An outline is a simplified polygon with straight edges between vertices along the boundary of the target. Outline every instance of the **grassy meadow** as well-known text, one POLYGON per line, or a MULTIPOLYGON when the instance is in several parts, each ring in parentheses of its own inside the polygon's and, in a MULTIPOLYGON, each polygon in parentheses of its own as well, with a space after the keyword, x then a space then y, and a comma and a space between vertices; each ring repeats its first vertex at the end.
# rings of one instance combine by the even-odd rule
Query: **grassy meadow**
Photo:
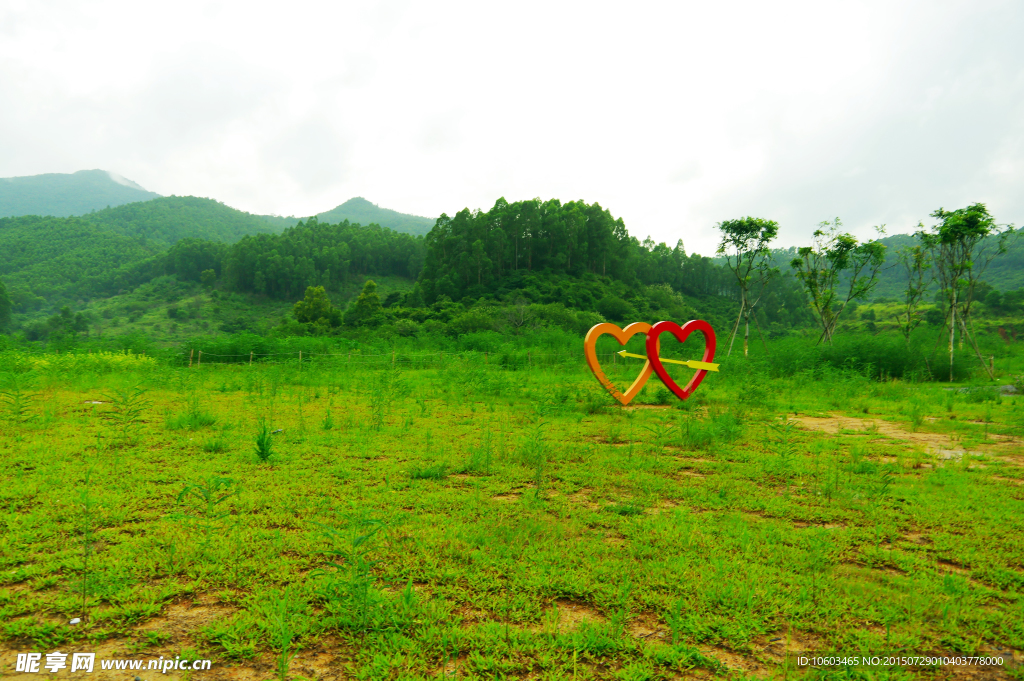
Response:
MULTIPOLYGON (((984 385, 875 380, 860 370, 821 369, 774 376, 759 357, 727 359, 720 340, 721 373, 709 375, 691 399, 681 403, 653 377, 632 405, 623 409, 604 392, 577 355, 517 354, 515 361, 479 352, 360 355, 198 366, 134 355, 37 356, 5 363, 0 385, 3 532, 0 553, 1 663, 7 675, 17 652, 94 651, 106 656, 213 658, 212 671, 151 678, 316 679, 514 678, 544 679, 809 678, 1024 678, 1024 398, 984 385), (799 667, 799 655, 887 655, 999 655, 1003 667, 912 665, 799 667)), ((623 386, 639 371, 638 361, 612 357, 612 341, 599 347, 608 376, 623 386)))

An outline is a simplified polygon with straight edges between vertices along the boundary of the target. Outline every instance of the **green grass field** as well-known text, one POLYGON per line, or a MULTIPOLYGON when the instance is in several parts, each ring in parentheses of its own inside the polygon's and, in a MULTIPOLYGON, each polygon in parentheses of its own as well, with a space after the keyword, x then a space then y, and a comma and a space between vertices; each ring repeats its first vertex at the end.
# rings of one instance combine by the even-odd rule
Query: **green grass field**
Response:
MULTIPOLYGON (((0 375, 3 531, 0 571, 3 674, 11 673, 17 652, 94 651, 103 656, 212 658, 211 672, 151 674, 139 678, 250 679, 527 678, 531 679, 814 678, 1024 678, 1024 397, 981 387, 962 392, 937 383, 876 382, 848 372, 770 380, 735 359, 681 403, 652 380, 629 409, 614 404, 582 364, 574 362, 503 368, 474 355, 347 361, 172 368, 131 358, 112 368, 71 361, 0 375), (1003 666, 869 665, 799 666, 800 655, 889 655, 999 656, 1003 666)), ((639 366, 620 361, 608 373, 619 382, 639 366)))

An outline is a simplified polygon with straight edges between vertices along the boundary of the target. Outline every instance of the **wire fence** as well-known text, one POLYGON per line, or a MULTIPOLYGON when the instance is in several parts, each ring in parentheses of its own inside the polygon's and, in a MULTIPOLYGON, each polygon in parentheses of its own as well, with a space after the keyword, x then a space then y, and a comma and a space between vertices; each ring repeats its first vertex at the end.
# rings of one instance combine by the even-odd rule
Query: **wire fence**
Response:
MULTIPOLYGON (((205 365, 224 364, 245 365, 294 364, 298 366, 328 362, 343 364, 381 366, 391 364, 420 368, 443 367, 454 362, 461 362, 516 369, 552 366, 583 365, 583 353, 558 352, 554 353, 521 352, 459 351, 443 351, 419 353, 406 353, 397 351, 378 353, 355 351, 333 353, 297 351, 271 353, 221 354, 192 349, 181 357, 180 364, 192 368, 200 368, 205 365)), ((601 362, 614 365, 625 360, 613 352, 597 354, 601 362)))
MULTIPOLYGON (((279 352, 219 353, 205 351, 195 347, 170 353, 159 352, 149 356, 162 364, 195 369, 210 365, 287 366, 331 365, 374 366, 398 365, 408 368, 442 368, 458 363, 519 370, 535 368, 574 366, 581 369, 585 366, 582 348, 575 352, 538 352, 531 350, 503 350, 497 351, 451 350, 411 353, 394 349, 388 352, 368 352, 356 349, 339 352, 312 352, 301 350, 279 352)), ((92 355, 124 355, 147 358, 147 352, 113 351, 50 351, 19 348, 13 351, 20 355, 60 358, 65 360, 92 355)), ((625 359, 614 352, 598 352, 597 356, 602 366, 612 368, 621 364, 633 366, 637 360, 625 359)))

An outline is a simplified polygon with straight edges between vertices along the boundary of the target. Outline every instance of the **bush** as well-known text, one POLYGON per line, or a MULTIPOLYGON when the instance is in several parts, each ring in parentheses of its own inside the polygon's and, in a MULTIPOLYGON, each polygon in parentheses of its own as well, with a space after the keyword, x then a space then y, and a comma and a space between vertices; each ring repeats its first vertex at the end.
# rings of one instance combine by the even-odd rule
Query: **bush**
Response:
POLYGON ((409 319, 400 319, 395 324, 395 329, 397 334, 403 337, 413 337, 417 335, 419 331, 419 325, 409 319))
POLYGON ((598 302, 598 310, 604 317, 620 323, 633 320, 637 313, 631 305, 621 298, 614 296, 606 296, 598 302))

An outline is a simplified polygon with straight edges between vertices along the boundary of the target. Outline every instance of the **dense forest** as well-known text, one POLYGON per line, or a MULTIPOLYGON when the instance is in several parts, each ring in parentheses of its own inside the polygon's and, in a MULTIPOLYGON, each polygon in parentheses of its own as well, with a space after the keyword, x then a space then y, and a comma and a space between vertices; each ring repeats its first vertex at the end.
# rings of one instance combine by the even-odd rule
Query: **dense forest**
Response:
MULTIPOLYGON (((740 298, 735 274, 719 259, 686 252, 681 239, 673 246, 630 235, 624 222, 596 203, 535 199, 510 203, 500 198, 489 211, 465 209, 437 219, 425 237, 348 220, 273 218, 242 213, 210 199, 167 197, 94 212, 78 218, 26 217, 0 219, 0 251, 9 255, 0 262, 8 326, 32 340, 135 329, 174 336, 190 330, 292 334, 335 333, 358 327, 382 327, 407 335, 425 329, 454 334, 554 325, 576 334, 601 319, 622 323, 642 319, 701 317, 726 330, 735 324, 740 298), (323 314, 280 315, 301 299, 303 309, 319 309, 323 314), (369 278, 383 283, 379 297, 375 286, 360 293, 369 278)), ((798 249, 775 249, 770 249, 768 261, 777 269, 759 296, 752 323, 767 336, 777 336, 818 324, 806 288, 790 265, 798 249)), ((1024 308, 1024 291, 1008 291, 1004 283, 1024 270, 1024 242, 1010 239, 1007 252, 995 259, 975 294, 977 311, 1012 315, 1024 308)), ((891 325, 907 281, 895 258, 898 249, 918 243, 914 236, 885 237, 887 261, 867 299, 893 303, 876 321, 891 325)), ((386 217, 391 212, 355 198, 337 208, 386 217)), ((875 324, 875 313, 858 315, 855 302, 845 311, 845 323, 875 324)), ((390 219, 412 230, 423 219, 396 213, 390 219)), ((943 324, 941 309, 928 309, 929 324, 943 324)), ((935 307, 935 295, 929 294, 924 306, 935 307)))
POLYGON ((185 280, 200 281, 203 271, 212 270, 225 289, 287 299, 299 296, 310 285, 335 289, 346 282, 351 275, 391 275, 414 279, 420 271, 424 252, 423 239, 373 225, 365 227, 345 221, 334 225, 321 223, 314 217, 276 235, 259 235, 246 237, 232 246, 196 239, 184 239, 169 250, 164 260, 164 271, 185 280))

